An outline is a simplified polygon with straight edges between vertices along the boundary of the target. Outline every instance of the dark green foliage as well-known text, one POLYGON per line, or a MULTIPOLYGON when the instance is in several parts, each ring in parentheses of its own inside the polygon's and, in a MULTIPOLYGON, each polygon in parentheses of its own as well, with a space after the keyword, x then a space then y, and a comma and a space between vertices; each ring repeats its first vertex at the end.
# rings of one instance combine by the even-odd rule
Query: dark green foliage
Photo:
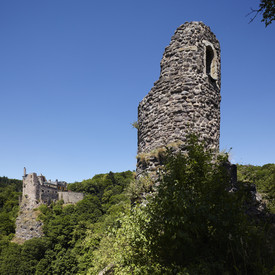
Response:
POLYGON ((82 192, 93 195, 97 197, 101 205, 101 209, 100 210, 104 213, 113 205, 121 201, 126 199, 126 194, 122 194, 125 189, 130 183, 134 179, 133 172, 129 171, 118 173, 109 172, 108 174, 100 174, 93 177, 92 179, 86 180, 80 183, 78 182, 69 184, 68 189, 72 191, 78 192, 82 192))
POLYGON ((263 166, 243 165, 238 165, 237 167, 238 175, 238 179, 239 181, 248 182, 255 184, 257 188, 257 190, 263 197, 269 209, 275 214, 275 164, 267 164, 263 166))
POLYGON ((4 274, 17 275, 21 273, 19 271, 20 269, 22 261, 21 258, 21 246, 11 243, 2 248, 2 250, 0 256, 0 274, 4 274))
POLYGON ((223 164, 228 160, 224 157, 218 157, 215 164, 211 163, 211 155, 203 151, 203 146, 199 144, 196 137, 191 136, 187 147, 187 156, 179 154, 175 157, 168 152, 168 160, 158 188, 158 193, 148 205, 147 210, 151 218, 146 230, 146 235, 151 245, 151 252, 155 260, 165 265, 175 265, 181 268, 186 267, 190 272, 194 269, 195 273, 210 274, 220 274, 224 272, 243 274, 263 274, 266 267, 271 268, 274 263, 274 258, 268 248, 267 237, 264 226, 257 226, 247 219, 244 213, 244 206, 243 202, 248 200, 248 194, 240 190, 235 193, 227 192, 230 188, 230 180, 223 164))
POLYGON ((63 201, 51 204, 49 207, 45 205, 40 206, 40 217, 44 224, 44 230, 45 236, 39 239, 34 239, 27 241, 22 245, 13 244, 7 241, 12 237, 7 237, 10 233, 14 232, 15 226, 14 222, 17 215, 19 201, 19 197, 22 186, 22 181, 0 178, 0 235, 0 263, 0 274, 75 274, 83 267, 79 267, 78 258, 81 253, 80 244, 85 236, 88 229, 103 216, 106 212, 111 213, 122 209, 114 204, 118 204, 128 199, 124 191, 129 184, 133 179, 133 173, 129 171, 120 173, 112 173, 97 175, 92 179, 86 180, 82 182, 69 185, 70 190, 86 193, 86 197, 75 205, 63 205, 63 201))
POLYGON ((47 240, 41 238, 39 239, 32 239, 27 241, 22 245, 21 250, 21 259, 20 270, 19 274, 34 274, 36 270, 36 266, 39 262, 44 256, 45 252, 48 248, 50 244, 47 240))
POLYGON ((94 223, 113 205, 119 203, 120 201, 127 200, 127 196, 122 193, 129 184, 132 179, 133 181, 133 173, 129 171, 126 172, 118 173, 112 173, 96 175, 93 179, 83 181, 82 183, 76 183, 69 185, 69 189, 73 191, 81 191, 87 194, 83 200, 74 205, 63 206, 61 201, 53 205, 49 208, 44 205, 40 208, 42 213, 41 218, 44 222, 44 231, 47 237, 51 238, 54 242, 61 243, 62 247, 70 247, 72 234, 76 237, 81 232, 85 232, 85 228, 94 223), (77 234, 74 232, 76 227, 80 227, 77 234))
MULTIPOLYGON (((274 230, 267 224, 255 223, 245 215, 245 205, 250 199, 250 192, 243 188, 246 184, 239 183, 240 189, 237 193, 229 193, 230 183, 224 164, 227 160, 227 156, 219 156, 216 163, 211 162, 211 155, 205 152, 195 136, 191 136, 187 147, 188 155, 179 154, 175 156, 168 152, 165 168, 159 179, 158 194, 149 199, 146 207, 139 205, 130 207, 130 199, 137 198, 138 194, 152 189, 152 181, 145 179, 139 183, 133 183, 134 176, 132 172, 112 173, 97 175, 92 179, 68 185, 70 190, 85 192, 87 196, 75 205, 65 205, 60 201, 49 206, 44 205, 40 207, 40 217, 43 221, 45 237, 26 241, 22 246, 8 242, 14 229, 15 210, 18 204, 17 187, 5 178, 3 192, 8 192, 2 197, 3 205, 0 209, 0 230, 2 234, 0 241, 0 274, 34 274, 38 275, 59 274, 96 274, 109 265, 115 274, 263 274, 271 274, 274 263, 274 230)), ((266 165, 262 167, 239 166, 239 180, 256 183, 269 200, 274 194, 274 184, 275 180, 274 165, 266 165)))
POLYGON ((9 234, 14 232, 15 230, 15 225, 14 220, 9 213, 4 212, 0 212, 0 235, 8 236, 9 234))
POLYGON ((10 179, 6 177, 0 177, 0 188, 4 188, 8 186, 12 186, 13 190, 17 192, 21 192, 22 190, 22 180, 12 179, 10 179))
POLYGON ((124 188, 129 184, 129 180, 133 180, 133 172, 129 171, 125 171, 127 172, 116 173, 110 172, 107 174, 101 174, 95 175, 92 179, 84 180, 81 182, 76 182, 68 185, 68 189, 72 191, 78 192, 82 192, 91 194, 95 194, 99 197, 101 198, 106 188, 109 189, 113 187, 119 188, 118 187, 124 188))
POLYGON ((22 181, 20 180, 13 179, 9 179, 6 177, 0 177, 0 239, 11 234, 15 232, 15 219, 16 219, 19 207, 19 196, 21 195, 22 187, 22 181))
MULTIPOLYGON (((0 211, 3 212, 9 213, 13 211, 15 206, 16 208, 19 204, 19 196, 21 195, 22 187, 22 181, 13 179, 9 179, 5 177, 0 177, 0 211)), ((17 212, 16 211, 11 214, 17 214, 17 212)))
POLYGON ((81 253, 78 246, 86 235, 86 231, 106 213, 114 205, 122 201, 127 200, 127 196, 123 192, 133 178, 133 172, 127 171, 128 172, 101 174, 96 176, 91 179, 69 185, 69 190, 86 193, 84 199, 75 205, 65 205, 60 201, 48 207, 45 204, 40 207, 41 214, 40 218, 43 220, 44 224, 43 230, 45 234, 44 238, 50 241, 51 249, 46 251, 45 257, 37 264, 38 274, 76 274, 79 268, 78 265, 77 255, 81 253))
POLYGON ((40 260, 40 261, 36 267, 36 275, 46 275, 50 274, 63 275, 67 275, 76 274, 78 270, 76 258, 76 256, 72 254, 72 250, 61 249, 60 251, 47 250, 47 251, 44 258, 40 260))
POLYGON ((68 187, 71 191, 83 192, 87 193, 83 200, 74 205, 63 205, 62 200, 49 206, 43 205, 40 208, 41 213, 40 217, 44 224, 43 230, 46 236, 41 239, 47 240, 48 246, 44 256, 37 262, 33 261, 34 271, 29 271, 32 275, 36 270, 36 274, 75 274, 79 271, 78 258, 81 253, 79 246, 83 239, 86 235, 86 231, 106 213, 116 203, 127 200, 127 196, 123 192, 133 178, 133 173, 129 171, 120 173, 112 173, 97 175, 92 179, 77 183, 72 184, 68 187))
MULTIPOLYGON (((73 233, 79 226, 81 223, 83 234, 90 223, 94 223, 102 215, 101 206, 100 202, 97 196, 91 195, 87 195, 83 200, 79 202, 75 205, 71 205, 63 206, 62 201, 55 204, 52 204, 50 208, 44 205, 40 209, 42 213, 40 218, 43 220, 44 224, 43 230, 45 234, 51 241, 53 245, 58 245, 63 248, 67 248, 71 247, 75 243, 72 243, 72 237, 77 235, 73 233)), ((77 232, 78 238, 82 237, 81 236, 81 231, 78 230, 77 232)))
POLYGON ((272 23, 273 20, 275 20, 275 1, 273 0, 261 0, 261 1, 258 12, 259 11, 263 15, 262 22, 265 22, 266 27, 267 26, 272 23))
POLYGON ((104 268, 110 266, 115 274, 271 274, 275 262, 273 237, 268 224, 262 224, 247 218, 245 213, 246 203, 252 200, 251 193, 239 183, 240 187, 237 192, 228 192, 231 188, 230 178, 226 169, 227 156, 218 156, 214 163, 210 154, 204 151, 203 147, 195 136, 190 136, 186 148, 187 154, 173 155, 169 150, 166 157, 167 161, 163 172, 159 179, 159 183, 156 194, 148 198, 146 207, 137 205, 123 215, 100 235, 93 232, 87 235, 84 246, 87 257, 83 257, 84 263, 93 262, 88 266, 90 274, 96 274, 104 268), (98 235, 98 242, 94 241, 98 235))
POLYGON ((34 239, 26 241, 23 245, 18 245, 13 243, 9 243, 4 246, 0 254, 0 274, 15 274, 13 275, 22 274, 34 274, 36 270, 36 266, 39 262, 44 256, 45 252, 49 246, 49 242, 42 238, 40 239, 34 239))
POLYGON ((271 24, 274 19, 275 21, 275 0, 261 0, 259 6, 259 8, 255 10, 256 9, 251 9, 251 12, 248 14, 254 14, 250 21, 251 22, 256 18, 258 14, 262 14, 262 20, 260 21, 264 22, 266 27, 271 24))

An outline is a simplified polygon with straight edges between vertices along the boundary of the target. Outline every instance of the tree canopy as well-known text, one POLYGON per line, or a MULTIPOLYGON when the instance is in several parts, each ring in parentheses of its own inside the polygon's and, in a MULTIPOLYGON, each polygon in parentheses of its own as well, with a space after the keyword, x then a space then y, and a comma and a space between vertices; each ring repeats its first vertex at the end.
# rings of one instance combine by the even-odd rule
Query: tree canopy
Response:
MULTIPOLYGON (((186 154, 176 154, 168 151, 165 157, 166 163, 159 177, 157 185, 153 185, 149 177, 135 180, 133 172, 111 173, 97 175, 90 179, 68 185, 70 190, 85 192, 87 196, 75 205, 66 205, 61 201, 39 207, 40 217, 44 224, 44 236, 38 239, 31 239, 21 245, 10 242, 14 231, 14 223, 18 208, 18 195, 23 182, 0 177, 0 274, 33 274, 37 275, 60 274, 97 274, 104 269, 111 274, 195 274, 275 274, 275 258, 274 230, 267 221, 254 220, 246 215, 246 203, 252 195, 244 187, 255 183, 266 199, 274 202, 275 170, 274 163, 261 166, 239 165, 239 192, 228 192, 232 186, 224 164, 227 160, 227 155, 220 155, 214 163, 209 152, 205 152, 197 137, 189 137, 186 154)), ((268 207, 273 210, 273 203, 268 207)))

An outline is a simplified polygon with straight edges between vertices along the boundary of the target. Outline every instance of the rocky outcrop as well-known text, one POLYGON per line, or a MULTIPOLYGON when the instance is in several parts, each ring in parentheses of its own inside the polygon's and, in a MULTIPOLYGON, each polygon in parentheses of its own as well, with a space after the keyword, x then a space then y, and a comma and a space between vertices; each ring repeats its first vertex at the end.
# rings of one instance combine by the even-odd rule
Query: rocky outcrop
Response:
POLYGON ((24 198, 20 205, 19 215, 18 216, 16 220, 16 231, 15 236, 13 240, 13 242, 20 243, 22 243, 27 240, 34 238, 38 238, 44 235, 43 234, 42 228, 43 224, 42 222, 38 220, 39 211, 38 208, 41 204, 37 203, 26 198, 24 198))

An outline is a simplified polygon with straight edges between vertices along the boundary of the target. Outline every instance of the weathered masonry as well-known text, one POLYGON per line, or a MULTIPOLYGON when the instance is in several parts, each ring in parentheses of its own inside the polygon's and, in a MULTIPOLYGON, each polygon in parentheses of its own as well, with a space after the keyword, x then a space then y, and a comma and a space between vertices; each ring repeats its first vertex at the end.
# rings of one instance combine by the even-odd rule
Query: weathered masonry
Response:
POLYGON ((46 180, 45 176, 41 175, 39 176, 35 173, 26 174, 26 168, 24 168, 23 183, 23 191, 22 198, 20 204, 20 209, 19 214, 16 220, 16 229, 15 236, 13 241, 18 243, 22 243, 25 241, 36 237, 37 238, 43 236, 42 223, 38 218, 39 214, 38 207, 42 204, 50 204, 50 203, 61 199, 67 204, 76 203, 84 198, 84 194, 76 192, 71 192, 67 190, 67 182, 55 180, 57 181, 46 180))
POLYGON ((140 103, 138 109, 138 147, 137 176, 145 171, 150 172, 155 171, 160 163, 160 161, 157 155, 157 151, 170 144, 176 144, 180 148, 186 139, 186 135, 190 132, 198 134, 205 143, 207 148, 217 153, 219 149, 220 125, 220 103, 221 99, 220 92, 221 79, 220 60, 220 47, 219 42, 216 37, 207 26, 200 22, 186 22, 177 29, 163 55, 161 62, 161 70, 159 79, 155 82, 154 86, 151 90, 140 103))
POLYGON ((65 181, 61 181, 55 180, 57 181, 46 180, 45 176, 41 175, 39 176, 35 173, 26 174, 26 170, 24 167, 23 186, 23 199, 25 198, 33 202, 48 204, 54 201, 63 199, 65 203, 75 203, 84 198, 84 193, 71 192, 67 190, 67 184, 65 181))

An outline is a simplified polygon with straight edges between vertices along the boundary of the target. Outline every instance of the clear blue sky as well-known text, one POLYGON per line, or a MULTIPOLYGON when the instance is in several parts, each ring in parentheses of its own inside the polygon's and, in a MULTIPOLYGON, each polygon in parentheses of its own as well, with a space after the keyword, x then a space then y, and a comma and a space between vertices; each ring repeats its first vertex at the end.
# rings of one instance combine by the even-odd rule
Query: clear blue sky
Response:
POLYGON ((136 169, 137 133, 130 123, 137 120, 137 105, 149 91, 159 76, 162 55, 177 27, 187 21, 202 21, 211 28, 221 43, 222 57, 222 79, 221 130, 220 149, 228 149, 232 146, 231 155, 232 161, 236 163, 261 165, 275 162, 275 53, 275 23, 266 29, 257 17, 254 23, 248 24, 250 18, 245 15, 253 8, 257 8, 259 1, 253 0, 137 0, 95 1, 89 0, 1 0, 0 5, 0 130, 0 175, 12 178, 21 178, 24 165, 28 172, 42 173, 49 179, 58 179, 72 182, 90 178, 97 173, 115 172, 136 169))

